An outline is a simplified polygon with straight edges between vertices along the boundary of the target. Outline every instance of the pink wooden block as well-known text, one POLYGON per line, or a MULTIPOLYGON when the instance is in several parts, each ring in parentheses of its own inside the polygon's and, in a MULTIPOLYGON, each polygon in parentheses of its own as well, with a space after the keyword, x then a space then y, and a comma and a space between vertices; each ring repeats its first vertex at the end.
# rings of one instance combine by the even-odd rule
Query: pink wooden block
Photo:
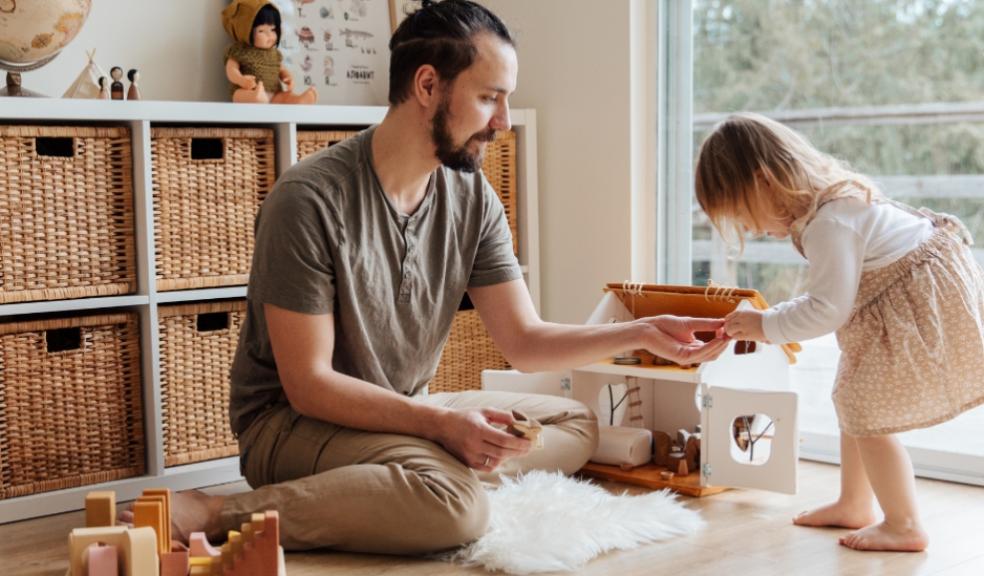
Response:
POLYGON ((204 532, 193 532, 189 539, 190 557, 216 557, 221 556, 221 552, 209 543, 204 532))
POLYGON ((189 551, 172 551, 162 555, 160 563, 161 572, 159 576, 187 576, 190 568, 189 563, 189 551))
POLYGON ((87 564, 87 576, 119 576, 118 571, 118 555, 117 548, 112 545, 91 544, 86 548, 87 564))

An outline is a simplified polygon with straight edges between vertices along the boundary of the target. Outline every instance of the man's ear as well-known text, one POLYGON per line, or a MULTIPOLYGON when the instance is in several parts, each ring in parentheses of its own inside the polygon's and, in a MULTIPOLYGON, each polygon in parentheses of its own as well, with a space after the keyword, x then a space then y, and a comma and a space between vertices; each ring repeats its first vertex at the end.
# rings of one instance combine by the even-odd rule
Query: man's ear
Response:
POLYGON ((435 68, 428 64, 419 67, 415 74, 413 84, 413 93, 418 102, 424 107, 430 107, 433 103, 437 101, 437 94, 439 87, 439 77, 435 68))

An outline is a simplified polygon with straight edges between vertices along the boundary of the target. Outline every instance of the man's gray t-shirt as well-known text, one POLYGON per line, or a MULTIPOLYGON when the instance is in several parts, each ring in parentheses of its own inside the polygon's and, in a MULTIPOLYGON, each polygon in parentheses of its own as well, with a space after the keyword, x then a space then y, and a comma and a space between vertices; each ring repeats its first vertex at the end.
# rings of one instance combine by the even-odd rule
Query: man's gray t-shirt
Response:
POLYGON ((480 172, 470 174, 439 167, 430 177, 425 198, 412 216, 399 213, 384 193, 372 166, 372 128, 307 158, 289 169, 279 180, 261 207, 256 223, 255 244, 248 289, 248 308, 231 372, 230 416, 233 432, 239 435, 264 408, 286 401, 271 348, 263 308, 265 303, 304 314, 334 314, 335 346, 332 357, 335 370, 408 396, 421 393, 434 374, 454 316, 467 288, 490 285, 521 278, 504 209, 497 195, 480 172))

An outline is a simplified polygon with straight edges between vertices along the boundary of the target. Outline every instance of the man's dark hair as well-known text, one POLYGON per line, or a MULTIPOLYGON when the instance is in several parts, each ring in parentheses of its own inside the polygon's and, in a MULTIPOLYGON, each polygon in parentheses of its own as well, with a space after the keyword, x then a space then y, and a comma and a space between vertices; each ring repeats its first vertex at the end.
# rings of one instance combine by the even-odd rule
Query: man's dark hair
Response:
POLYGON ((491 33, 512 46, 516 45, 506 25, 490 10, 470 0, 445 0, 440 2, 422 0, 420 8, 407 16, 394 33, 389 44, 391 54, 390 69, 389 102, 394 106, 410 98, 413 79, 420 66, 429 64, 435 68, 442 81, 451 82, 463 71, 472 65, 477 55, 477 49, 474 44, 474 35, 481 33, 491 33))

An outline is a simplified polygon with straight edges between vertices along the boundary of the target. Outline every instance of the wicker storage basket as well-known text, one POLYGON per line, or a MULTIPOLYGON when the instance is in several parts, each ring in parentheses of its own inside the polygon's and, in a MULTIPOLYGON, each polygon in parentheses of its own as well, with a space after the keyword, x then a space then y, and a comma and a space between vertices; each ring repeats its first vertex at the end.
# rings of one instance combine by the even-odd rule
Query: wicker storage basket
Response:
POLYGON ((231 432, 228 410, 229 404, 229 372, 246 312, 245 300, 160 306, 161 384, 165 466, 172 466, 237 455, 238 445, 231 432))
MULTIPOLYGON (((483 165, 483 172, 498 195, 505 209, 507 220, 512 234, 514 250, 518 255, 518 231, 516 187, 517 176, 516 165, 516 135, 514 131, 499 132, 496 140, 487 145, 483 165)), ((357 134, 357 131, 322 131, 306 130, 297 133, 299 159, 357 134)))
POLYGON ((429 393, 456 392, 481 389, 481 371, 485 369, 506 369, 510 367, 505 358, 495 345, 485 328, 477 311, 473 309, 457 312, 436 373, 428 387, 429 393))
POLYGON ((274 139, 272 130, 255 128, 152 128, 153 193, 157 276, 157 288, 162 291, 246 284, 253 248, 253 225, 260 205, 275 181, 274 139))
POLYGON ((133 229, 133 203, 130 139, 128 129, 120 127, 0 126, 0 303, 106 296, 133 293, 136 288, 133 229))
POLYGON ((321 130, 297 130, 297 136, 298 160, 302 159, 311 154, 333 145, 359 133, 359 131, 321 130))
POLYGON ((516 135, 514 131, 499 132, 497 138, 487 146, 483 162, 483 172, 502 202, 510 229, 513 241, 514 252, 518 254, 518 232, 516 184, 517 180, 516 159, 516 135))
POLYGON ((0 324, 0 499, 109 481, 142 475, 145 470, 145 449, 141 403, 139 339, 138 320, 135 313, 116 313, 108 315, 62 318, 0 324))

